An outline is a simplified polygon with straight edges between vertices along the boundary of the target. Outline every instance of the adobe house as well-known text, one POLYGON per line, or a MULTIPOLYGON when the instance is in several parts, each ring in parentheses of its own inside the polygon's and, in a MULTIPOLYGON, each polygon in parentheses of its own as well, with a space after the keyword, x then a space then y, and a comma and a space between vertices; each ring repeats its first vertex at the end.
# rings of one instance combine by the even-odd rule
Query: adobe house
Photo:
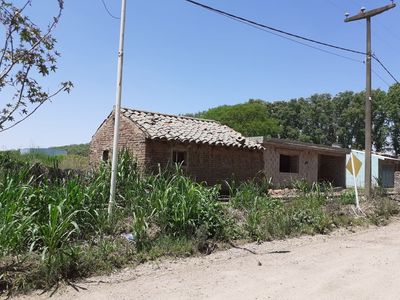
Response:
MULTIPOLYGON (((395 172, 400 170, 400 159, 386 154, 371 153, 371 169, 372 185, 375 186, 381 185, 384 188, 393 188, 395 184, 395 172)), ((351 150, 352 154, 360 160, 362 164, 356 179, 357 183, 357 187, 364 188, 365 174, 365 151, 355 150, 351 150)), ((352 174, 346 169, 346 187, 354 187, 354 179, 352 174)), ((350 154, 348 154, 346 159, 348 163, 350 158, 350 154)))
POLYGON ((345 168, 346 162, 346 156, 351 150, 341 148, 289 140, 263 137, 252 137, 248 139, 261 144, 265 148, 264 153, 264 174, 267 178, 271 178, 274 186, 289 186, 293 181, 304 179, 310 184, 324 181, 331 182, 334 187, 346 187, 346 172, 345 168))
MULTIPOLYGON (((173 163, 180 163, 186 173, 199 182, 205 182, 210 185, 233 179, 237 181, 242 181, 256 177, 263 170, 263 147, 258 144, 247 139, 232 129, 215 121, 202 119, 156 113, 123 108, 121 114, 119 145, 119 149, 128 149, 136 157, 140 168, 157 169, 159 164, 163 168, 173 163)), ((100 126, 92 138, 90 145, 90 162, 93 167, 98 166, 101 161, 107 161, 111 158, 114 123, 114 113, 112 112, 100 126)))

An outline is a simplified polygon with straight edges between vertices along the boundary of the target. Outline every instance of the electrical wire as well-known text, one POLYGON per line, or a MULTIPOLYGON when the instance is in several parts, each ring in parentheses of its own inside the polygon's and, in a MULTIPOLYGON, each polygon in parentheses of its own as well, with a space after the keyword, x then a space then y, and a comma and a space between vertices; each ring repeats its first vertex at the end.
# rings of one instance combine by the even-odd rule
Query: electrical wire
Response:
POLYGON ((374 53, 372 56, 373 59, 374 57, 375 61, 377 61, 381 66, 391 77, 396 83, 400 83, 399 82, 394 76, 387 68, 374 53))
MULTIPOLYGON (((251 24, 245 23, 239 20, 235 20, 237 21, 248 25, 254 27, 254 28, 283 38, 300 44, 311 48, 320 51, 340 57, 351 61, 363 64, 365 64, 365 61, 356 59, 336 53, 323 49, 304 43, 288 37, 267 30, 263 28, 258 27, 251 24)), ((385 84, 390 88, 390 84, 377 72, 372 68, 371 67, 371 71, 385 84)))
POLYGON ((183 0, 195 5, 219 14, 235 19, 240 20, 246 23, 261 27, 272 31, 299 39, 303 40, 324 46, 348 52, 359 54, 366 55, 366 53, 361 51, 351 49, 323 42, 296 34, 292 33, 279 29, 266 25, 235 15, 200 3, 192 0, 183 0))
POLYGON ((245 24, 254 28, 271 34, 282 38, 302 45, 322 52, 336 56, 352 61, 360 63, 363 63, 363 61, 347 56, 343 55, 324 49, 305 43, 283 35, 275 32, 273 32, 267 29, 256 26, 234 18, 228 17, 229 18, 238 22, 245 24))
POLYGON ((120 18, 113 15, 108 8, 104 0, 101 0, 101 1, 103 5, 105 10, 109 16, 115 19, 119 20, 120 18))
POLYGON ((389 87, 392 86, 381 76, 373 69, 370 70, 383 82, 389 87))
POLYGON ((386 29, 386 32, 390 33, 392 37, 393 38, 399 41, 400 41, 400 35, 396 32, 390 27, 381 22, 378 18, 377 20, 376 20, 378 24, 386 29))
MULTIPOLYGON (((260 23, 226 12, 209 6, 192 0, 183 0, 194 5, 205 9, 224 16, 236 21, 240 22, 244 24, 269 33, 303 45, 320 51, 344 58, 350 60, 358 62, 364 62, 359 60, 346 56, 313 46, 301 41, 295 40, 298 39, 335 49, 356 54, 367 55, 367 53, 360 51, 320 41, 289 32, 260 23)), ((375 55, 370 56, 379 63, 382 67, 391 77, 397 84, 399 82, 388 69, 375 55)))

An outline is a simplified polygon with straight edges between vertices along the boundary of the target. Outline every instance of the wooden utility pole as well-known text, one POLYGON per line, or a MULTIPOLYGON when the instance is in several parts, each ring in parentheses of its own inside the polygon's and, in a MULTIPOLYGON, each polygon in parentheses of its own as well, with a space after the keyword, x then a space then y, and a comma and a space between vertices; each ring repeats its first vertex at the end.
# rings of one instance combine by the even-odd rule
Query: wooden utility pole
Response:
POLYGON ((371 166, 372 130, 372 104, 371 91, 372 87, 371 78, 371 61, 372 57, 371 44, 371 18, 386 11, 395 7, 396 5, 395 3, 391 3, 391 4, 378 8, 367 11, 365 8, 361 8, 361 12, 356 15, 350 17, 347 13, 344 22, 358 21, 356 20, 366 19, 366 23, 367 27, 366 32, 366 91, 365 114, 365 194, 367 199, 371 199, 371 166))
POLYGON ((113 214, 113 209, 115 205, 116 182, 118 163, 118 147, 119 135, 120 113, 122 86, 123 63, 124 51, 124 38, 125 26, 126 4, 126 0, 122 0, 121 8, 120 33, 118 59, 117 82, 116 97, 116 101, 114 109, 114 133, 113 140, 112 163, 111 176, 110 191, 110 195, 108 209, 108 217, 110 221, 113 214))

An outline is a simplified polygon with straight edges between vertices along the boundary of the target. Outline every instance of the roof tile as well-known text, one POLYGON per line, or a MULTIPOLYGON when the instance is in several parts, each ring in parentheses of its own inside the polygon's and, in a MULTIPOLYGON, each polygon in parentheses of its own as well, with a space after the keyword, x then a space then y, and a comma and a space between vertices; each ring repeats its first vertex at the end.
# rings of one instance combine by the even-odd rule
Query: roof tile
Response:
POLYGON ((227 126, 223 125, 216 121, 202 119, 148 112, 122 108, 122 115, 133 121, 136 125, 144 131, 148 138, 153 140, 164 139, 180 142, 193 142, 214 145, 253 149, 264 149, 261 145, 247 139, 239 133, 235 131, 227 126))

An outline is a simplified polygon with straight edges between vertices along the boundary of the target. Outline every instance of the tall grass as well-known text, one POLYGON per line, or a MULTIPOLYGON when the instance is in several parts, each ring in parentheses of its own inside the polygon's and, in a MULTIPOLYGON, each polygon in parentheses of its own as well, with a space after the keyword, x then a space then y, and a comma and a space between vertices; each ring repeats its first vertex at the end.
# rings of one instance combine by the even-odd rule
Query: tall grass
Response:
MULTIPOLYGON (((136 161, 125 151, 119 158, 116 205, 114 220, 108 221, 107 208, 109 193, 110 169, 108 165, 104 165, 94 172, 60 172, 57 161, 45 165, 18 159, 14 156, 0 153, 0 271, 0 290, 9 288, 13 284, 16 289, 26 286, 31 280, 33 287, 48 288, 60 280, 89 275, 100 270, 109 270, 129 263, 172 253, 186 255, 198 250, 209 252, 209 241, 224 241, 237 238, 242 238, 261 241, 301 234, 326 233, 333 222, 337 223, 338 218, 326 209, 328 186, 307 188, 299 183, 302 192, 293 201, 285 202, 268 196, 269 182, 248 182, 230 185, 230 203, 224 204, 218 203, 219 187, 208 187, 185 176, 179 165, 153 173, 147 173, 139 169, 136 161), (28 261, 29 271, 16 273, 14 263, 28 261), (121 234, 132 234, 133 243, 121 238, 121 234), (15 276, 26 273, 31 279, 18 280, 15 276)), ((379 205, 376 221, 399 212, 392 203, 386 202, 379 205)))
POLYGON ((295 198, 290 201, 284 201, 280 199, 273 198, 268 195, 265 188, 253 182, 248 182, 240 185, 236 188, 231 190, 231 202, 232 207, 243 212, 244 220, 244 228, 249 237, 255 240, 268 240, 301 234, 325 233, 329 230, 332 220, 330 215, 325 209, 325 204, 329 194, 329 190, 325 183, 320 187, 315 185, 305 188, 303 182, 297 183, 297 187, 301 193, 295 198))
POLYGON ((121 157, 118 169, 117 204, 116 218, 108 223, 106 211, 109 192, 109 166, 104 165, 94 173, 62 175, 59 179, 56 175, 57 166, 44 168, 37 165, 22 161, 16 161, 9 157, 1 157, 0 170, 0 258, 35 253, 40 255, 46 275, 46 285, 50 285, 70 272, 65 269, 71 262, 71 257, 81 245, 91 241, 95 242, 108 236, 117 237, 124 232, 132 232, 135 237, 136 245, 139 250, 148 249, 143 245, 148 245, 151 241, 166 235, 179 239, 183 237, 190 239, 199 227, 203 227, 209 238, 221 234, 224 221, 220 205, 217 201, 218 192, 217 188, 209 188, 194 182, 185 176, 178 166, 173 170, 160 170, 155 174, 145 174, 139 170, 135 160, 125 152, 121 157), (129 226, 125 226, 128 220, 131 220, 129 226))

